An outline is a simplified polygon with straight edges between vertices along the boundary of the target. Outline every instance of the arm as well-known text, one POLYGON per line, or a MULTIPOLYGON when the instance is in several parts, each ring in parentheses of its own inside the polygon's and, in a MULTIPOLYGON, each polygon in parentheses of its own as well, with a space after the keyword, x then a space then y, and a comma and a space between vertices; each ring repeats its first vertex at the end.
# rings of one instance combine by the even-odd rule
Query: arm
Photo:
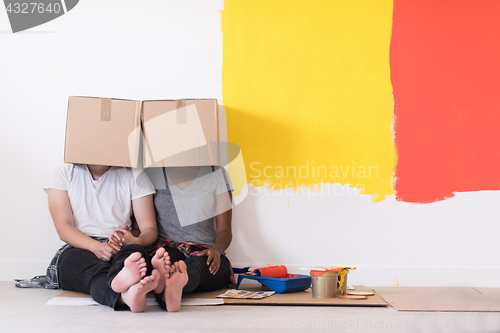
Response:
POLYGON ((232 228, 231 230, 232 213, 231 204, 232 196, 231 192, 227 192, 219 195, 216 198, 216 226, 217 234, 214 246, 221 254, 228 248, 232 240, 232 228))
POLYGON ((134 218, 132 219, 131 232, 135 237, 138 237, 140 234, 140 230, 137 224, 137 222, 134 215, 134 218))
POLYGON ((140 233, 138 233, 136 229, 131 230, 127 227, 122 227, 114 229, 113 239, 116 243, 116 238, 120 238, 121 243, 119 245, 123 246, 133 244, 138 244, 144 247, 151 245, 157 240, 158 235, 156 218, 153 201, 153 194, 132 200, 132 206, 136 222, 140 233))
POLYGON ((49 210, 51 214, 53 221, 55 227, 60 239, 70 245, 76 248, 80 248, 88 250, 94 253, 99 258, 104 261, 108 261, 121 249, 114 244, 101 243, 88 236, 76 228, 75 228, 73 219, 72 210, 68 194, 65 190, 49 189, 48 192, 49 210))
POLYGON ((228 248, 232 240, 232 231, 231 227, 232 213, 231 205, 232 197, 231 191, 221 194, 216 197, 216 227, 217 233, 214 246, 201 252, 199 256, 208 256, 207 264, 211 273, 215 275, 219 269, 220 265, 220 257, 224 251, 228 248))
POLYGON ((140 235, 136 239, 138 240, 137 244, 146 247, 151 245, 157 241, 158 235, 156 216, 154 207, 153 198, 152 194, 133 200, 132 203, 134 214, 138 227, 140 231, 140 235))

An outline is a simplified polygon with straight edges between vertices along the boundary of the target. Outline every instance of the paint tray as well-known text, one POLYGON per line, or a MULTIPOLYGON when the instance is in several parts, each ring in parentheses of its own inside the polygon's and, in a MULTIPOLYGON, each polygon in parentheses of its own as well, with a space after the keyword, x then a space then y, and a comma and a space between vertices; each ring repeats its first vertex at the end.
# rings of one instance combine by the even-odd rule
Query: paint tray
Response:
POLYGON ((287 278, 280 278, 264 277, 253 275, 240 274, 238 277, 238 281, 236 287, 237 290, 240 284, 243 279, 249 279, 257 281, 263 285, 268 287, 277 293, 282 293, 299 291, 303 291, 309 288, 311 284, 311 276, 307 275, 295 274, 287 274, 287 278))
POLYGON ((245 274, 249 272, 250 266, 242 268, 240 268, 232 267, 233 273, 236 274, 245 274))

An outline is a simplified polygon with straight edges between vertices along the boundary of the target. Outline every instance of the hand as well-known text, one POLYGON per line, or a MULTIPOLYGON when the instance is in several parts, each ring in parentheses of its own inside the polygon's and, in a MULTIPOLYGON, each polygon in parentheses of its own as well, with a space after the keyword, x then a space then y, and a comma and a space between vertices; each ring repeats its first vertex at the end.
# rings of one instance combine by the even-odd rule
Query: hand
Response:
POLYGON ((110 261, 113 256, 117 253, 119 249, 117 250, 109 243, 98 243, 93 252, 98 258, 102 260, 107 262, 110 261))
POLYGON ((211 247, 211 248, 199 252, 198 256, 208 256, 207 263, 208 267, 209 265, 209 270, 211 274, 215 275, 218 271, 219 270, 221 261, 220 258, 222 251, 220 251, 216 248, 215 247, 211 247))
MULTIPOLYGON (((121 236, 117 231, 118 228, 116 228, 113 233, 108 239, 108 243, 115 249, 116 249, 120 250, 123 245, 122 237, 121 236)), ((126 226, 122 227, 125 228, 129 228, 126 226)))
POLYGON ((121 247, 126 246, 124 245, 136 244, 138 243, 137 238, 133 235, 128 226, 122 226, 124 227, 115 228, 113 233, 111 237, 109 238, 111 243, 112 242, 121 247))

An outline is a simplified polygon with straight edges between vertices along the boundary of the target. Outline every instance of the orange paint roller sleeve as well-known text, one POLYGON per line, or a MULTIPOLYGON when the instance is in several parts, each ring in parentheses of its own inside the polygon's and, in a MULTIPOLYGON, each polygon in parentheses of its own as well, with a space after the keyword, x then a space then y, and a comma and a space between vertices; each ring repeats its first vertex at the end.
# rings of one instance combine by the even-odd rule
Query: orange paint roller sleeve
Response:
POLYGON ((255 273, 259 276, 264 277, 268 277, 279 278, 286 277, 288 273, 287 270, 286 266, 282 265, 278 266, 273 266, 258 268, 253 271, 253 273, 255 273))

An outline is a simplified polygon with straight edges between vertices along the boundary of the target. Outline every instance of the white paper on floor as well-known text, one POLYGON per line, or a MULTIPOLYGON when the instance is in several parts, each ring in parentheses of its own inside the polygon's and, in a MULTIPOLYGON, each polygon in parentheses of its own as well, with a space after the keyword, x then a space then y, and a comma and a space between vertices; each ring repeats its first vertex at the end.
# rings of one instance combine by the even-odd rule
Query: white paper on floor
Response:
POLYGON ((224 304, 224 300, 216 298, 216 299, 193 298, 183 298, 181 302, 181 306, 192 305, 196 306, 209 305, 219 305, 224 304))
MULTIPOLYGON (((47 303, 47 305, 51 305, 88 306, 98 306, 101 305, 90 298, 66 297, 52 297, 47 303)), ((214 299, 192 298, 186 298, 181 300, 181 306, 195 306, 216 305, 224 304, 223 299, 214 299)), ((158 306, 158 304, 154 298, 147 298, 147 306, 158 306)))
POLYGON ((96 302, 91 298, 87 298, 65 297, 52 297, 47 303, 47 305, 70 305, 85 306, 89 306, 100 305, 100 304, 96 302))

